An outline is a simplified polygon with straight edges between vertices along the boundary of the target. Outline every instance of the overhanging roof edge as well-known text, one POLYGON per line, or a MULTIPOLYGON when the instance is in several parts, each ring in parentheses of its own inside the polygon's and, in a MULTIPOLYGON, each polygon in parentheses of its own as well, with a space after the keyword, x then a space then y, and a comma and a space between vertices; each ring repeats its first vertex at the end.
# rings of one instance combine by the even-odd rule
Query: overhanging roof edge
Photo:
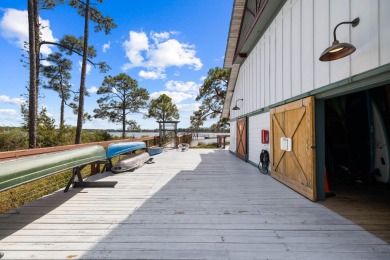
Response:
POLYGON ((226 48, 225 55, 224 64, 224 68, 232 68, 235 51, 237 44, 240 30, 243 16, 244 12, 244 8, 246 3, 246 0, 235 0, 233 4, 233 8, 231 18, 226 48))

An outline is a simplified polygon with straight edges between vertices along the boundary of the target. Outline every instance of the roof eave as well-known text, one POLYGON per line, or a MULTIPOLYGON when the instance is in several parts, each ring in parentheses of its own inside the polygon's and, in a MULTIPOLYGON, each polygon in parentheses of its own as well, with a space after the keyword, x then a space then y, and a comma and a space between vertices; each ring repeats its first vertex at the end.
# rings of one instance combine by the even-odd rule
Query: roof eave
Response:
POLYGON ((244 14, 244 9, 246 2, 246 0, 235 0, 233 4, 233 8, 231 18, 230 24, 227 44, 226 49, 224 63, 224 68, 232 68, 232 67, 234 60, 235 52, 237 44, 243 16, 244 14))
MULTIPOLYGON (((232 15, 229 32, 224 62, 224 68, 231 68, 231 73, 227 89, 221 118, 230 118, 230 107, 240 66, 246 59, 235 54, 236 52, 241 25, 243 19, 246 0, 235 0, 234 2, 232 15)), ((240 48, 239 52, 249 54, 252 49, 268 27, 270 23, 285 3, 287 0, 274 0, 270 1, 267 1, 266 5, 258 19, 247 37, 246 42, 240 48)))

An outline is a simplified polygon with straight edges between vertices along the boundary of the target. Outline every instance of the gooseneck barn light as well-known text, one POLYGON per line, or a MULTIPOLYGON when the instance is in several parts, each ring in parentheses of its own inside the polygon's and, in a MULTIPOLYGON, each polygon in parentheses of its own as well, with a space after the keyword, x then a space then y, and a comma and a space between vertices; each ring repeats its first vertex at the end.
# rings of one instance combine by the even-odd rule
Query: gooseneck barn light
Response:
POLYGON ((237 102, 241 100, 242 102, 243 100, 243 98, 239 99, 236 100, 236 105, 231 109, 234 110, 239 110, 241 109, 237 106, 237 102))
POLYGON ((336 30, 340 25, 345 24, 351 24, 353 28, 354 27, 358 25, 360 21, 359 16, 357 19, 356 17, 353 21, 347 22, 342 22, 337 25, 334 29, 333 34, 334 40, 331 46, 324 51, 321 55, 319 59, 321 61, 330 61, 339 59, 349 55, 353 53, 356 49, 352 44, 346 43, 339 43, 339 42, 336 38, 336 30))

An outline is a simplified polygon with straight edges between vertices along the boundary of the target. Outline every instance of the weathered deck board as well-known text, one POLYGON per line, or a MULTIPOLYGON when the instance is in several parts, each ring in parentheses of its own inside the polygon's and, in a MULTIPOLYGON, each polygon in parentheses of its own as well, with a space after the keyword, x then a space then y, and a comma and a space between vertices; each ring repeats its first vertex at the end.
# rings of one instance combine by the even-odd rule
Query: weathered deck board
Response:
MULTIPOLYGON (((65 194, 61 191, 18 208, 19 214, 12 213, 0 215, 0 251, 5 253, 4 259, 219 259, 390 259, 390 245, 367 232, 355 224, 317 203, 313 203, 268 176, 260 174, 256 168, 238 159, 224 150, 190 150, 186 152, 169 151, 154 157, 155 164, 146 165, 134 172, 115 175, 108 173, 92 176, 98 181, 118 181, 116 188, 74 189, 65 194)), ((389 218, 388 213, 374 215, 376 219, 389 218)))

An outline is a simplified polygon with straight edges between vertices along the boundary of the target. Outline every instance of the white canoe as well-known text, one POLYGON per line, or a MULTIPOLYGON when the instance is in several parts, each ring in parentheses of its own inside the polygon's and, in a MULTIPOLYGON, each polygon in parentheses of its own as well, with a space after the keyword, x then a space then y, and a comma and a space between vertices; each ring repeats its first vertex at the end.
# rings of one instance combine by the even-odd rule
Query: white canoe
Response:
POLYGON ((150 160, 150 156, 148 153, 144 152, 144 153, 137 155, 136 156, 132 155, 125 156, 114 165, 111 170, 114 173, 119 173, 128 171, 132 171, 142 166, 148 161, 150 160))
POLYGON ((378 107, 376 103, 372 100, 373 125, 374 130, 375 146, 375 156, 374 167, 380 171, 375 173, 375 177, 378 182, 389 183, 390 181, 390 172, 389 163, 390 157, 388 136, 387 135, 385 123, 378 107))

